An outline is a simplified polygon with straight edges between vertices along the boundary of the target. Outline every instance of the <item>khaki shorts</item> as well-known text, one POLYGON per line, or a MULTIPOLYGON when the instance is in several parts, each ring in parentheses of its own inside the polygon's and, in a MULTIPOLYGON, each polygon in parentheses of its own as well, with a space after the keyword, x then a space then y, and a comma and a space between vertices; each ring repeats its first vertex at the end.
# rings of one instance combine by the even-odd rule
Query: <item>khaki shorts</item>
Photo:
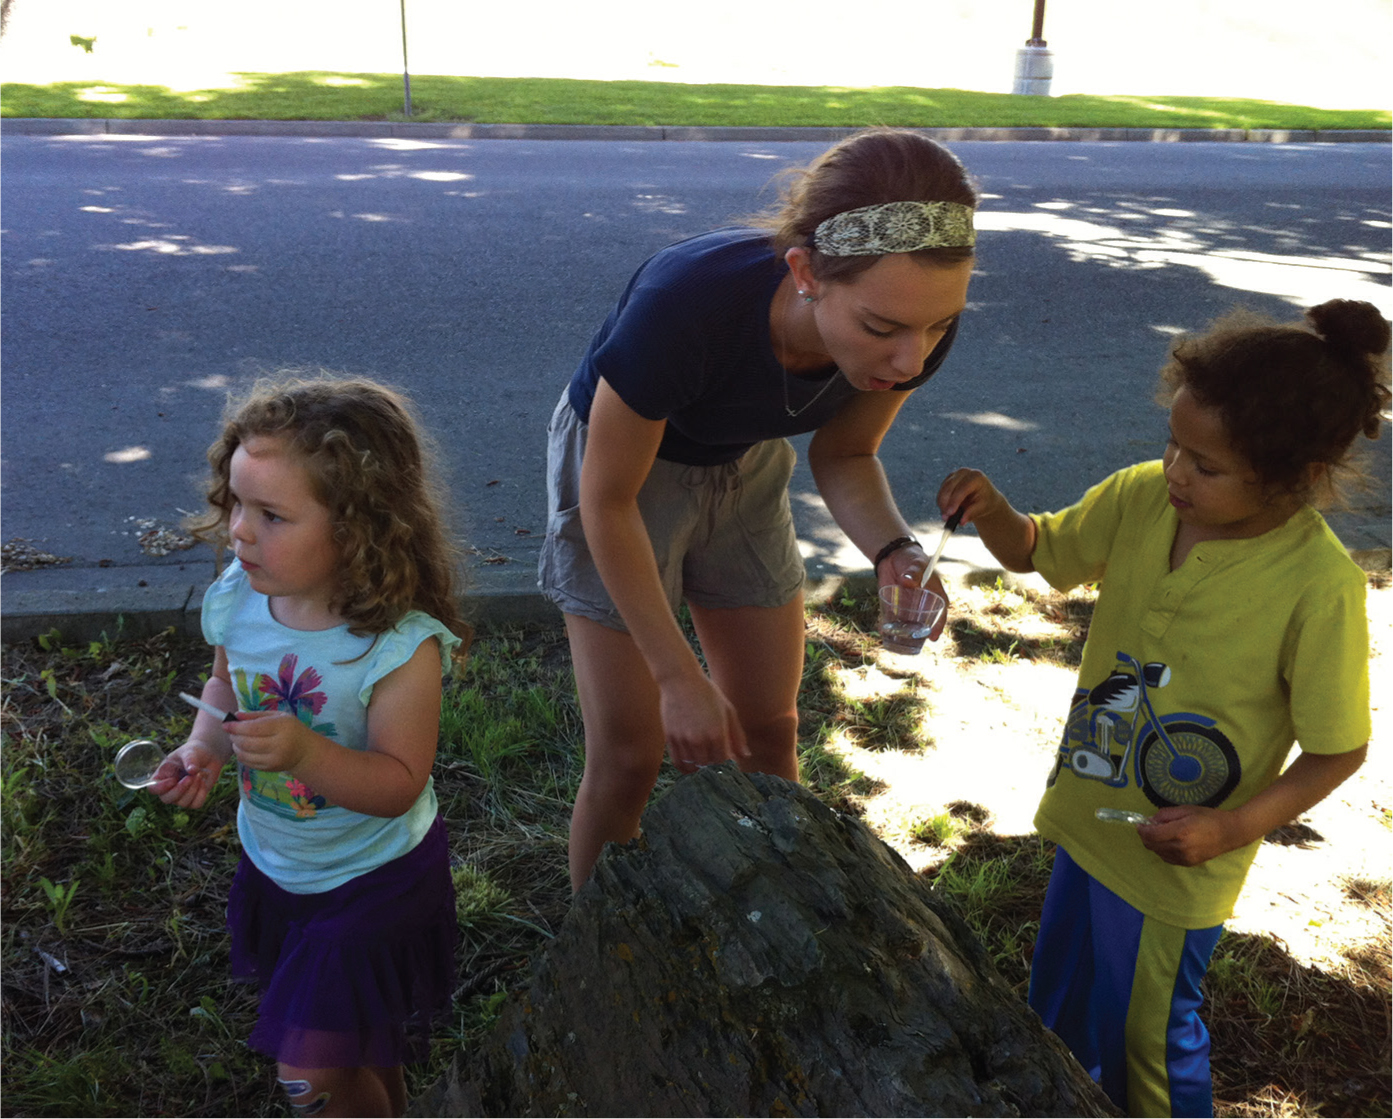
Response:
MULTIPOLYGON (((650 538, 664 589, 674 613, 685 598, 705 608, 778 607, 790 602, 802 588, 805 573, 793 526, 788 489, 797 454, 785 439, 773 439, 757 444, 736 462, 717 466, 687 466, 657 458, 638 496, 639 509, 650 538)), ((588 425, 577 416, 564 392, 548 427, 548 524, 539 564, 539 587, 565 613, 585 617, 622 632, 628 631, 595 566, 581 527, 579 504, 580 476, 588 425)))

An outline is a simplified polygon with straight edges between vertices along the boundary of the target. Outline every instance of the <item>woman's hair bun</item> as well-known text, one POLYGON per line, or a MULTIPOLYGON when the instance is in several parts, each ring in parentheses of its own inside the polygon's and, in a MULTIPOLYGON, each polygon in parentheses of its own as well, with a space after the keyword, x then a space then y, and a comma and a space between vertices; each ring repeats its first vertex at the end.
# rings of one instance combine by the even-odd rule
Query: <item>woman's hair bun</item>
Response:
POLYGON ((1321 338, 1334 349, 1352 355, 1380 355, 1390 347, 1390 325, 1377 308, 1368 302, 1340 299, 1335 299, 1307 310, 1306 316, 1321 338))

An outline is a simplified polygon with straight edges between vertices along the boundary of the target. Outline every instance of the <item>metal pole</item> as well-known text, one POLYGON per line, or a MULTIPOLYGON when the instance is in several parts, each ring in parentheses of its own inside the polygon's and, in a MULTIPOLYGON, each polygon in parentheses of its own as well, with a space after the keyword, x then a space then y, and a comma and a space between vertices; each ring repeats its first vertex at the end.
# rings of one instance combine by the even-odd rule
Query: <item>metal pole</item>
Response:
POLYGON ((1046 0, 1035 0, 1032 30, 1032 34, 1026 45, 1043 47, 1048 45, 1043 37, 1043 29, 1046 0))
MULTIPOLYGON (((403 70, 404 88, 404 115, 409 118, 412 112, 410 83, 407 52, 406 0, 400 0, 402 36, 403 70)), ((1043 0, 1038 1, 1043 4, 1043 0)))

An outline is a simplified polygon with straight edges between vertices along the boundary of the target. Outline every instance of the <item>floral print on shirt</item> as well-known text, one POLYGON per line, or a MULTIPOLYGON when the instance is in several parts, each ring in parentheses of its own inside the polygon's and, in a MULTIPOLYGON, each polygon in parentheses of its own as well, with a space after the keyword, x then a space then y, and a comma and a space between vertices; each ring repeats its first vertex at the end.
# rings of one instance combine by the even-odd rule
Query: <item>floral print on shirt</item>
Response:
MULTIPOLYGON (((324 680, 321 674, 310 665, 297 674, 298 658, 297 654, 287 654, 281 659, 276 676, 260 672, 249 682, 246 670, 239 668, 234 671, 234 685, 242 709, 250 711, 277 710, 292 714, 312 730, 332 739, 336 732, 333 721, 316 723, 315 716, 323 709, 328 697, 325 692, 317 690, 324 680)), ((257 801, 260 807, 302 819, 313 818, 319 810, 328 806, 326 799, 288 772, 257 771, 239 764, 240 782, 244 796, 257 801)))

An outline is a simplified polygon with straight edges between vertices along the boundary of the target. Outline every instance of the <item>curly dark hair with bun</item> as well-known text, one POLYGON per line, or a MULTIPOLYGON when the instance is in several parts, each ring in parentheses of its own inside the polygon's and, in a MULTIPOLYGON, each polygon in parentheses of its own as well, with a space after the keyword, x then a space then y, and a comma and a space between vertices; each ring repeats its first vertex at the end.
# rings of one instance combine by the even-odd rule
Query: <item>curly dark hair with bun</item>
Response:
POLYGON ((1389 323, 1371 303, 1336 299, 1308 310, 1302 322, 1284 324, 1242 309, 1221 318, 1203 335, 1181 337, 1172 345, 1170 362, 1162 369, 1158 401, 1168 408, 1183 387, 1204 407, 1216 409, 1233 446, 1248 460, 1261 482, 1273 490, 1308 498, 1337 495, 1339 477, 1358 477, 1352 462, 1357 437, 1378 438, 1389 408, 1389 323))
POLYGON ((341 378, 319 372, 259 381, 244 399, 230 401, 222 432, 209 448, 208 512, 190 523, 196 536, 222 549, 229 543, 228 528, 235 499, 229 485, 233 452, 250 437, 281 437, 306 467, 317 499, 329 510, 340 555, 336 588, 331 603, 356 635, 375 635, 392 629, 410 609, 418 609, 434 617, 462 639, 454 654, 462 664, 473 630, 462 620, 454 583, 460 555, 445 530, 443 494, 431 465, 430 446, 418 425, 408 400, 400 393, 370 380, 341 378))

